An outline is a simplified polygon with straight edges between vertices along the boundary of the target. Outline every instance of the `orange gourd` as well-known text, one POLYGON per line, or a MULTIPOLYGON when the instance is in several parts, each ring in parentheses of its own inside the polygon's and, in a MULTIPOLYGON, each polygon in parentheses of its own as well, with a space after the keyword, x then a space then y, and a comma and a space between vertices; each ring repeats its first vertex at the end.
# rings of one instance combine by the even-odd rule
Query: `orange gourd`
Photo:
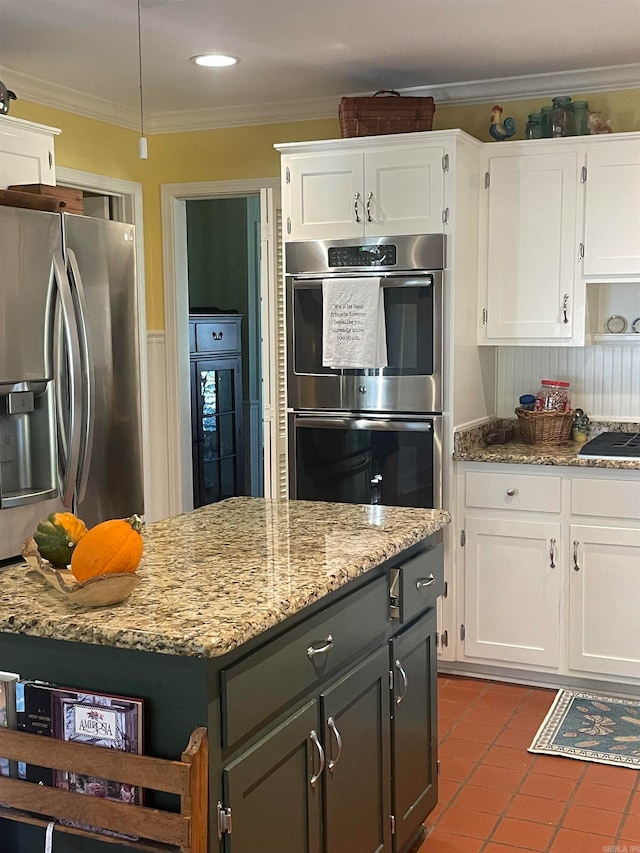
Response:
POLYGON ((71 571, 77 581, 82 582, 98 576, 135 571, 139 564, 143 549, 143 542, 141 534, 142 522, 139 517, 135 515, 128 519, 115 519, 103 522, 90 529, 77 544, 71 557, 71 571))

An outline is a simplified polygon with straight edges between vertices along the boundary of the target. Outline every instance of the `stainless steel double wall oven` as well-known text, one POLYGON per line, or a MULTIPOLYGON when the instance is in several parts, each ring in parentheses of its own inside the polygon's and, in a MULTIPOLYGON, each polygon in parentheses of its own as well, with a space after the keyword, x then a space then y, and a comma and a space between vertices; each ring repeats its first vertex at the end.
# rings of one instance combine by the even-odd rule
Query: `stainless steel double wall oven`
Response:
POLYGON ((441 507, 442 335, 442 294, 445 245, 443 235, 418 235, 356 240, 294 242, 286 244, 287 338, 290 494, 291 498, 408 506, 441 507), (340 369, 323 365, 323 281, 338 278, 362 278, 379 277, 383 295, 388 365, 384 368, 340 369))

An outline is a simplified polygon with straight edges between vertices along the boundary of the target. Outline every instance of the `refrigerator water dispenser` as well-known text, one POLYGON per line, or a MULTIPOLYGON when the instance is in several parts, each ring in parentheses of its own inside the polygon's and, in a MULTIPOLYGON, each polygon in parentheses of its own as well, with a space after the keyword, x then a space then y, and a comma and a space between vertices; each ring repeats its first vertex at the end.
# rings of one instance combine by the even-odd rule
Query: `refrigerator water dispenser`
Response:
POLYGON ((56 474, 54 403, 52 381, 24 382, 13 384, 0 383, 0 510, 53 498, 57 495, 56 474))

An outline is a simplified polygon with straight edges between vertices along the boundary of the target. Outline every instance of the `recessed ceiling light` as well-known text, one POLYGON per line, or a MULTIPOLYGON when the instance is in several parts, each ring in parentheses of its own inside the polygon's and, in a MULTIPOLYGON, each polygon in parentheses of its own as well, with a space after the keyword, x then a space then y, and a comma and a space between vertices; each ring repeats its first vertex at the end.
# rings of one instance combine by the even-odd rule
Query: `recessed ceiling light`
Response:
POLYGON ((235 65, 240 61, 237 57, 221 54, 204 54, 191 57, 190 61, 198 65, 209 67, 222 67, 235 65))

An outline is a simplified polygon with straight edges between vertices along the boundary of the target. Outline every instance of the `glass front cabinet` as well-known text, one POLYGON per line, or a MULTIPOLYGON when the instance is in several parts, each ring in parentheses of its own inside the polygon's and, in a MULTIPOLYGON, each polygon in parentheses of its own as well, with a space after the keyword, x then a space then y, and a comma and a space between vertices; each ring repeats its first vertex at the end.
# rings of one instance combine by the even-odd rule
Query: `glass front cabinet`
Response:
POLYGON ((194 508, 215 502, 242 493, 244 484, 244 464, 242 438, 242 367, 240 347, 241 315, 190 315, 191 388, 193 484, 194 508))

